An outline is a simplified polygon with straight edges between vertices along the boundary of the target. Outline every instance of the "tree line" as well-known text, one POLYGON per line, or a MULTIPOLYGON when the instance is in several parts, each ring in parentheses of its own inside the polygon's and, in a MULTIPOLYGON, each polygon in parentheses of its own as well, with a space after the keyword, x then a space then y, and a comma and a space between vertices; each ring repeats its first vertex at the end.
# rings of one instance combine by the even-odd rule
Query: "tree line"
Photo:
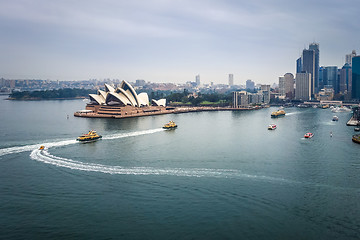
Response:
POLYGON ((88 97, 89 94, 96 93, 96 90, 89 89, 69 88, 66 88, 62 89, 51 90, 37 91, 30 91, 14 92, 9 95, 9 99, 20 100, 40 100, 59 99, 67 99, 84 97, 88 97))

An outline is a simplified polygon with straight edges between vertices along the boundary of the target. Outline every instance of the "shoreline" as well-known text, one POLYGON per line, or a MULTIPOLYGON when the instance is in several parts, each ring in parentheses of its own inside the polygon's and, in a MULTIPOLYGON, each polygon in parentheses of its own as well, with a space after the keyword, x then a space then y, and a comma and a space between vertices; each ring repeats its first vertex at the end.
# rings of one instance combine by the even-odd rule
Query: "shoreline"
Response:
POLYGON ((74 113, 74 117, 97 118, 113 118, 117 119, 150 116, 158 115, 171 114, 176 114, 193 112, 212 111, 245 111, 256 110, 264 108, 264 107, 237 108, 225 107, 148 107, 140 108, 127 106, 123 107, 108 107, 110 106, 102 107, 100 106, 98 107, 91 105, 86 107, 86 110, 78 111, 74 113))

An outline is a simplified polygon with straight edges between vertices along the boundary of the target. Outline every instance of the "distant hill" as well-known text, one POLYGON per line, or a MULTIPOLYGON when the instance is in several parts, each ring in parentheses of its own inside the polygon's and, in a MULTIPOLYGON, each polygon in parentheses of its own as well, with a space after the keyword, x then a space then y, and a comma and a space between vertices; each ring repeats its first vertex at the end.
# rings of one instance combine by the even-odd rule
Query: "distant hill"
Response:
POLYGON ((69 88, 66 88, 62 89, 54 90, 34 91, 30 91, 14 92, 10 94, 8 99, 11 100, 45 100, 64 99, 84 98, 88 97, 88 94, 96 93, 96 90, 90 89, 84 89, 72 88, 74 89, 69 88))

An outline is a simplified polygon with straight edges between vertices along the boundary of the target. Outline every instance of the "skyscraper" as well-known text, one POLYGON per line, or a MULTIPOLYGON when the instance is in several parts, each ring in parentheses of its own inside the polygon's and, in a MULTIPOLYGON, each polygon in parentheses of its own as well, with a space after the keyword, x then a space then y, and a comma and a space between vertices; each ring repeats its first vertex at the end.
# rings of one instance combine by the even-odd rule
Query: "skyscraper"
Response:
POLYGON ((313 50, 309 50, 305 49, 303 50, 302 59, 302 70, 305 72, 310 73, 311 79, 311 83, 310 89, 311 95, 314 95, 315 93, 315 81, 314 77, 315 69, 315 51, 313 50))
POLYGON ((280 76, 279 79, 279 92, 280 96, 283 96, 284 98, 285 94, 285 78, 284 76, 280 76))
POLYGON ((199 86, 200 84, 200 75, 196 75, 196 85, 199 86))
POLYGON ((298 100, 310 100, 311 98, 311 73, 305 72, 301 72, 303 73, 297 73, 296 76, 296 81, 295 98, 298 100))
POLYGON ((302 71, 302 60, 300 56, 296 61, 296 73, 301 73, 302 71))
POLYGON ((233 74, 229 74, 229 86, 233 86, 234 85, 233 74))
POLYGON ((291 73, 287 73, 284 75, 285 83, 285 94, 287 98, 291 99, 293 98, 294 90, 294 75, 291 73))
POLYGON ((314 87, 315 87, 314 91, 316 91, 313 93, 318 93, 319 89, 319 44, 314 42, 309 45, 309 50, 313 50, 315 54, 315 62, 314 77, 314 87))
POLYGON ((341 70, 340 71, 340 84, 339 84, 340 89, 339 89, 342 94, 347 93, 351 95, 352 76, 352 70, 350 65, 348 64, 350 63, 345 63, 341 70))
POLYGON ((352 98, 355 99, 360 100, 360 56, 356 56, 352 58, 352 98))
POLYGON ((346 54, 345 59, 346 57, 345 62, 346 63, 348 63, 351 67, 352 65, 352 58, 356 56, 356 52, 354 49, 351 54, 346 54))
POLYGON ((324 86, 325 84, 327 88, 331 88, 335 89, 337 85, 337 74, 338 70, 337 66, 326 66, 325 69, 326 70, 324 76, 324 86))

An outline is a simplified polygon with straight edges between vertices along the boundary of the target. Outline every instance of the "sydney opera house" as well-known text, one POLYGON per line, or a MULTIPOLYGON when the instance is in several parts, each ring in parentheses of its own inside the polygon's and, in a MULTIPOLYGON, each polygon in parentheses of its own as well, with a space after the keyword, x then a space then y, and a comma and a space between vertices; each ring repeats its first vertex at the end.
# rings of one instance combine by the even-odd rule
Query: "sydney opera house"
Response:
POLYGON ((105 90, 98 90, 97 94, 89 94, 90 102, 86 105, 86 109, 78 111, 73 115, 80 117, 110 117, 117 118, 141 116, 149 115, 162 114, 169 113, 169 109, 166 108, 166 99, 152 100, 150 105, 148 94, 144 93, 137 94, 133 87, 126 81, 122 81, 122 83, 116 88, 108 84, 105 84, 105 90))

